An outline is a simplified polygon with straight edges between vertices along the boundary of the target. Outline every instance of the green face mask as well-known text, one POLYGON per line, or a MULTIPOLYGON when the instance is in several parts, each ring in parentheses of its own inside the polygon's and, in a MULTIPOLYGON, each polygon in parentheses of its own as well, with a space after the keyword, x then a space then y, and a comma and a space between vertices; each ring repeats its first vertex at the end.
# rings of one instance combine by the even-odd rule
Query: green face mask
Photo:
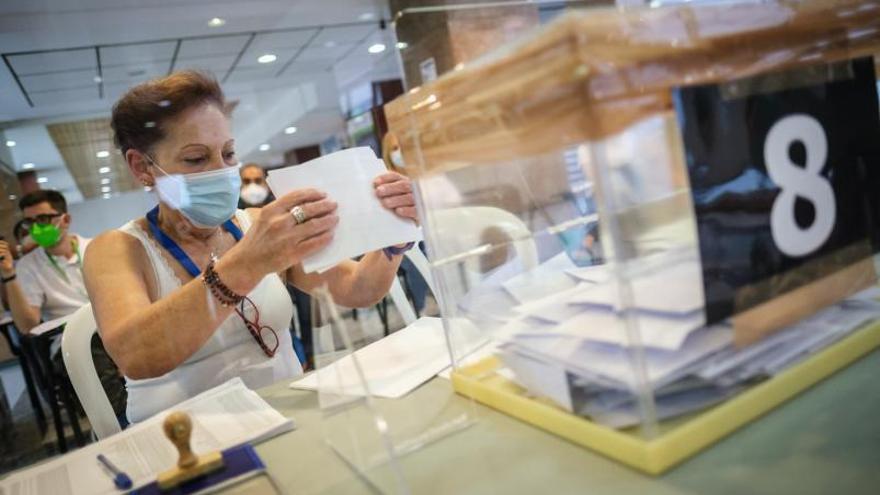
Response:
POLYGON ((30 232, 31 238, 40 246, 44 248, 50 248, 55 246, 59 241, 61 237, 61 232, 59 228, 52 224, 41 224, 37 223, 32 225, 30 232))

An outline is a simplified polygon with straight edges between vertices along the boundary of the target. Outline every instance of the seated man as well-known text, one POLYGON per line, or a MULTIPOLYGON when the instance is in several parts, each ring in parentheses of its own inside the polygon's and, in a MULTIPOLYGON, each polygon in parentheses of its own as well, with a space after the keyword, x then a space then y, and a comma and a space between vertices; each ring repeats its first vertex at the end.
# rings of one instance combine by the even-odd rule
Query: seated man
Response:
MULTIPOLYGON (((47 321, 69 315, 89 302, 82 275, 82 257, 90 240, 68 231, 71 220, 65 199, 61 193, 51 190, 40 190, 25 195, 20 201, 19 206, 24 216, 22 225, 39 248, 23 256, 15 265, 8 243, 0 240, 0 272, 15 325, 22 334, 27 334, 43 320, 47 321)), ((124 413, 126 397, 124 382, 104 349, 100 339, 96 337, 91 343, 96 368, 110 400, 118 416, 124 413)), ((59 353, 53 359, 59 367, 63 369, 62 359, 59 353)))

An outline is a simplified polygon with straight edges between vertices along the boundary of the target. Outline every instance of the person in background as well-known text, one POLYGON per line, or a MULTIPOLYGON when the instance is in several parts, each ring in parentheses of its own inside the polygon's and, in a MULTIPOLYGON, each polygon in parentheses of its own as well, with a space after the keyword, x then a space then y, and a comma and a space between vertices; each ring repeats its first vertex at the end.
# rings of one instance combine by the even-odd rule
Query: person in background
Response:
MULTIPOLYGON (((132 87, 114 105, 111 121, 115 142, 136 180, 156 191, 159 205, 119 229, 106 232, 91 242, 84 264, 85 281, 99 330, 109 351, 127 379, 129 420, 137 422, 236 377, 253 389, 302 375, 287 327, 294 311, 284 284, 289 283, 307 292, 326 290, 338 304, 347 307, 368 307, 382 299, 390 288, 407 245, 389 247, 365 254, 358 262, 347 260, 323 273, 304 273, 301 260, 329 245, 338 222, 334 200, 318 190, 302 188, 289 193, 260 209, 237 210, 241 181, 225 96, 215 78, 195 71, 182 71, 132 87)), ((399 217, 413 221, 416 215, 410 182, 400 174, 386 173, 375 178, 371 185, 382 204, 399 217)))
POLYGON ((241 209, 250 208, 260 208, 270 203, 276 199, 269 189, 266 180, 266 173, 262 167, 255 163, 247 163, 240 168, 241 185, 242 184, 238 207, 241 209))
MULTIPOLYGON (((55 190, 40 190, 29 193, 20 199, 19 205, 24 217, 21 223, 22 229, 27 232, 37 247, 13 264, 11 248, 6 241, 0 241, 0 272, 15 325, 21 334, 27 334, 41 322, 68 316, 89 302, 82 275, 82 259, 90 240, 69 231, 71 219, 64 196, 55 190)), ((125 386, 117 369, 107 354, 99 338, 92 340, 92 349, 96 368, 110 400, 118 416, 125 409, 125 386)), ((60 353, 53 357, 58 368, 64 369, 60 353)))
MULTIPOLYGON (((238 209, 255 208, 262 208, 276 199, 268 187, 265 170, 257 163, 247 163, 241 167, 240 174, 242 187, 238 204, 238 209)), ((313 353, 312 338, 311 296, 292 285, 286 284, 292 301, 296 308, 296 317, 299 325, 300 339, 293 341, 298 357, 305 368, 310 368, 313 353)))

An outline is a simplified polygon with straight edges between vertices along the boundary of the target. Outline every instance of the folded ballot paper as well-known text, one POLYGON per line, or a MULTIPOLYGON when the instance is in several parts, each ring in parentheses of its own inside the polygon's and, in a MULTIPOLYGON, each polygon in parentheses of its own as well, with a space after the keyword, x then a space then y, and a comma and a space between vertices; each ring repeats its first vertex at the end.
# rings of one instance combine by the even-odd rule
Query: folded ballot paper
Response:
MULTIPOLYGON (((609 267, 602 265, 582 268, 570 267, 558 255, 526 273, 495 281, 488 276, 463 299, 458 308, 462 315, 488 329, 491 325, 495 345, 491 349, 505 364, 504 373, 534 394, 547 397, 565 409, 610 427, 621 428, 639 424, 638 380, 632 364, 633 345, 619 315, 619 292, 609 267), (540 288, 540 292, 529 291, 524 282, 540 288), (567 280, 560 277, 559 268, 563 268, 567 280)), ((628 268, 633 309, 644 360, 646 384, 653 394, 657 416, 663 419, 699 410, 725 400, 751 384, 773 376, 853 332, 867 322, 880 318, 880 290, 875 288, 859 293, 746 348, 736 349, 733 343, 733 331, 728 324, 705 326, 698 258, 692 253, 685 252, 644 258, 628 268)))
MULTIPOLYGON (((168 410, 110 437, 35 467, 12 474, 0 482, 0 494, 5 495, 82 495, 119 493, 112 480, 95 458, 102 453, 118 468, 129 475, 136 488, 155 481, 157 475, 176 465, 178 453, 164 434, 162 425, 168 410)), ((238 377, 175 406, 172 410, 188 412, 193 422, 191 445, 196 454, 228 449, 249 442, 257 442, 295 428, 292 420, 284 417, 244 384, 238 377)))
POLYGON ((336 228, 334 238, 326 248, 304 259, 303 266, 306 273, 325 271, 348 259, 389 246, 422 240, 421 231, 414 222, 400 218, 381 204, 376 195, 372 180, 386 171, 384 164, 369 147, 358 147, 335 152, 304 163, 269 172, 267 181, 275 196, 279 197, 297 189, 314 188, 327 194, 329 198, 338 203, 339 224, 336 228))

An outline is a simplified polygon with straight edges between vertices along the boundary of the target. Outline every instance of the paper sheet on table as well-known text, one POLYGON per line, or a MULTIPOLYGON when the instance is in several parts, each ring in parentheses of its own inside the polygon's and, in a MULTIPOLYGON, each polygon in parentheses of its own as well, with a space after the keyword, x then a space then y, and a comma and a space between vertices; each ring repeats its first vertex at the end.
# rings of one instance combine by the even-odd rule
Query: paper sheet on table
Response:
MULTIPOLYGON (((14 474, 0 482, 0 493, 22 495, 82 495, 119 493, 110 478, 96 460, 97 454, 103 454, 120 469, 130 475, 136 488, 155 480, 156 475, 176 465, 177 451, 166 438, 162 429, 167 410, 106 439, 30 469, 14 474)), ((249 390, 238 377, 171 408, 188 412, 193 421, 192 445, 194 452, 201 453, 226 449, 248 442, 256 442, 293 429, 293 422, 275 410, 253 391, 249 390)))
MULTIPOLYGON (((441 318, 423 317, 410 325, 359 350, 354 353, 368 383, 370 395, 388 398, 400 398, 431 378, 450 365, 450 357, 441 318)), ((353 359, 348 355, 319 370, 291 384, 291 388, 313 390, 342 395, 363 395, 364 389, 356 371, 353 359)), ((486 340, 478 341, 478 331, 470 326, 466 319, 451 320, 457 334, 456 340, 472 341, 471 348, 476 348, 486 340)))
POLYGON ((384 207, 376 196, 372 180, 386 171, 383 164, 367 146, 339 151, 298 165, 268 172, 267 180, 276 198, 297 189, 313 188, 326 193, 330 199, 338 203, 339 223, 336 228, 334 238, 326 248, 304 259, 303 266, 306 273, 325 271, 348 259, 389 246, 422 240, 421 232, 414 222, 400 218, 384 207))

